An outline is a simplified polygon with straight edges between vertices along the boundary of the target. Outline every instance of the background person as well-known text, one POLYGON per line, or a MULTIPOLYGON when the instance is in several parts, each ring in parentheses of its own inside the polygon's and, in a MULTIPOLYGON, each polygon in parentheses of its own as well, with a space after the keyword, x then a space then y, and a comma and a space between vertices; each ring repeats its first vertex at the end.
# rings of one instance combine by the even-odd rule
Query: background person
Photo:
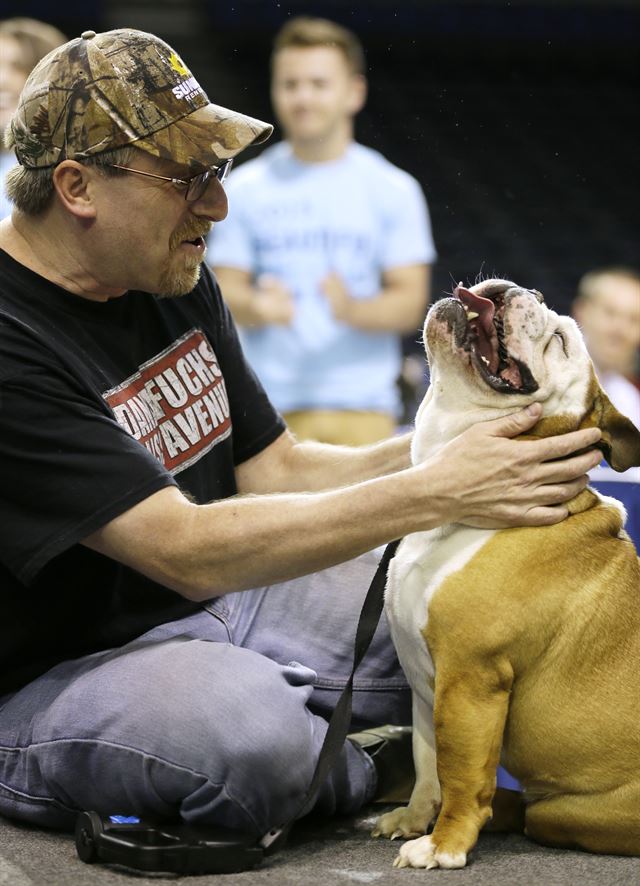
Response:
MULTIPOLYGON (((571 311, 580 326, 602 387, 618 410, 629 418, 636 426, 640 428, 640 377, 637 373, 640 354, 640 274, 629 268, 615 266, 591 270, 580 279, 571 311)), ((640 468, 631 468, 622 474, 617 474, 604 463, 590 471, 591 484, 600 492, 620 500, 626 509, 627 519, 625 528, 640 551, 640 468)))
POLYGON ((5 176, 9 169, 17 164, 14 153, 5 149, 1 136, 18 105, 18 100, 27 78, 34 66, 49 52, 67 41, 66 36, 52 25, 32 18, 16 17, 0 21, 0 219, 10 213, 12 207, 6 196, 4 184, 5 176))
POLYGON ((430 263, 436 258, 425 199, 416 180, 384 159, 381 154, 354 142, 354 119, 366 99, 365 56, 356 36, 336 23, 319 18, 298 17, 288 22, 276 36, 273 49, 271 92, 273 106, 286 140, 273 146, 232 174, 229 185, 230 213, 225 223, 210 239, 210 259, 235 318, 244 329, 243 344, 271 399, 299 438, 351 444, 371 443, 391 435, 399 415, 400 399, 397 383, 401 369, 401 334, 419 334, 429 297, 430 263))
MULTIPOLYGON (((427 463, 410 466, 408 435, 359 449, 299 442, 290 434, 243 355, 231 317, 209 270, 203 266, 206 235, 228 212, 222 181, 230 158, 269 135, 271 126, 211 103, 177 52, 151 34, 126 29, 72 39, 31 72, 7 136, 21 164, 7 176, 13 214, 0 223, 0 579, 0 814, 51 827, 72 827, 79 810, 226 825, 260 836, 295 814, 309 784, 335 701, 349 674, 357 615, 376 563, 375 548, 402 535, 452 521, 494 526, 555 523, 567 516, 566 502, 584 488, 595 453, 561 458, 598 442, 595 429, 542 440, 512 441, 536 422, 541 410, 528 410, 468 431, 427 463)), ((353 710, 358 728, 407 716, 407 689, 384 620, 356 679, 353 710)), ((317 800, 322 811, 351 813, 376 795, 382 742, 373 756, 354 738, 346 743, 317 800)))
POLYGON ((640 391, 636 386, 640 380, 638 376, 638 362, 640 355, 640 274, 631 269, 620 267, 593 269, 580 279, 572 309, 573 315, 579 324, 602 386, 618 410, 631 419, 640 428, 640 391))

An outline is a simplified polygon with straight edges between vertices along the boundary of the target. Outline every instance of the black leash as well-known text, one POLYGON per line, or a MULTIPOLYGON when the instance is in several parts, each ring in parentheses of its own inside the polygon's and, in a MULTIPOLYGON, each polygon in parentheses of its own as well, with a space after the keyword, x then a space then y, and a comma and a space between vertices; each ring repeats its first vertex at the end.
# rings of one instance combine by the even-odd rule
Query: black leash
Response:
POLYGON ((336 761, 346 741, 351 720, 353 684, 355 673, 370 645, 380 619, 384 603, 384 593, 389 563, 394 556, 400 540, 395 540, 387 545, 373 578, 362 606, 356 631, 353 666, 349 677, 332 714, 312 779, 309 787, 297 813, 278 828, 271 829, 259 842, 266 854, 271 854, 279 849, 283 845, 294 822, 312 808, 318 792, 336 761))

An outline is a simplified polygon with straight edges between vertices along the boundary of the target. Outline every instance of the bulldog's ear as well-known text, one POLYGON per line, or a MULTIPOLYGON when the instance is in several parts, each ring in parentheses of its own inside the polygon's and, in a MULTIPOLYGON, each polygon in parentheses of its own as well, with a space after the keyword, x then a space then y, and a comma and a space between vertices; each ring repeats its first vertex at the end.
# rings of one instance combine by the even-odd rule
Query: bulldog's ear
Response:
POLYGON ((603 452, 605 459, 614 470, 622 472, 633 466, 640 466, 640 430, 626 417, 615 408, 608 397, 598 384, 591 412, 585 418, 581 427, 598 426, 602 432, 602 437, 598 446, 603 452))

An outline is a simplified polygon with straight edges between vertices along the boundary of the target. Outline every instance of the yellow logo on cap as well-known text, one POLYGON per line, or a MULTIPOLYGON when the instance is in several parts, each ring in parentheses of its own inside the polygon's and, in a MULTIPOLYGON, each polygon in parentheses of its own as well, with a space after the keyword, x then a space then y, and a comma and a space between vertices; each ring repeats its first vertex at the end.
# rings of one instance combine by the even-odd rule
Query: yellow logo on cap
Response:
POLYGON ((169 59, 169 62, 172 68, 179 74, 185 76, 189 75, 190 71, 189 70, 175 52, 172 53, 169 59))

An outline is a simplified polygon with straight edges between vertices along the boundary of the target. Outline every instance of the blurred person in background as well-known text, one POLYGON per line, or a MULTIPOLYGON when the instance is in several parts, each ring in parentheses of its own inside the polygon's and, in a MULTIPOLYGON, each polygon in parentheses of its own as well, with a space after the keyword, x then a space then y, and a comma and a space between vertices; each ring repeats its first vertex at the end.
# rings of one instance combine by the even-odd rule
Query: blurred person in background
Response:
POLYGON ((17 162, 13 151, 6 150, 1 136, 12 115, 17 107, 20 94, 30 72, 40 60, 52 50, 66 42, 67 38, 58 29, 47 23, 30 18, 16 17, 0 21, 0 219, 10 214, 12 205, 7 198, 5 190, 5 175, 17 162))
POLYGON ((638 372, 638 359, 640 352, 640 274, 632 269, 614 267, 594 270, 585 274, 579 282, 572 310, 573 315, 580 326, 601 384, 618 410, 627 416, 640 428, 640 396, 638 372))
POLYGON ((267 391, 297 438, 352 445, 376 442, 394 433, 400 406, 401 335, 419 333, 429 300, 430 264, 436 258, 427 206, 418 182, 374 150, 354 142, 354 119, 366 101, 365 56, 357 36, 332 21, 298 16, 287 23, 276 36, 273 49, 271 93, 273 106, 286 140, 270 148, 232 174, 229 181, 230 208, 227 220, 210 238, 210 260, 235 319, 243 328, 243 346, 267 391))

